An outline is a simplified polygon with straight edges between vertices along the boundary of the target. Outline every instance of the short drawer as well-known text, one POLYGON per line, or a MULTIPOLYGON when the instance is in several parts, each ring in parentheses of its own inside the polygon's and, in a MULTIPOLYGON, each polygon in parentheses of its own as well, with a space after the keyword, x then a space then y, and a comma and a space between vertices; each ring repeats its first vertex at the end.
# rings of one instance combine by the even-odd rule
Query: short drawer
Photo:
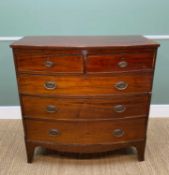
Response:
POLYGON ((15 51, 15 56, 18 72, 24 72, 39 73, 43 74, 48 73, 82 73, 83 71, 83 59, 81 55, 75 54, 60 54, 56 51, 40 50, 21 50, 23 49, 15 51))
POLYGON ((18 78, 20 93, 25 94, 30 94, 34 95, 38 94, 43 95, 71 95, 75 96, 84 95, 103 95, 118 94, 133 93, 150 92, 151 90, 152 74, 148 72, 149 73, 143 73, 123 74, 111 76, 51 76, 29 75, 19 75, 18 78))
POLYGON ((82 121, 84 122, 76 121, 48 121, 28 120, 24 120, 25 124, 26 133, 27 133, 26 139, 28 140, 37 141, 52 142, 62 144, 94 144, 107 143, 128 142, 133 140, 137 140, 142 139, 145 137, 146 125, 146 118, 140 118, 136 119, 120 120, 115 121, 107 120, 108 121, 103 120, 93 121, 82 121))
POLYGON ((51 98, 47 97, 27 96, 21 96, 22 103, 23 115, 28 118, 33 118, 52 119, 56 120, 65 119, 106 119, 110 118, 115 119, 121 118, 132 117, 147 116, 148 112, 149 104, 149 95, 133 95, 119 96, 100 98, 63 98, 51 98))
POLYGON ((87 72, 91 73, 102 72, 115 72, 130 71, 149 70, 153 69, 154 65, 154 61, 155 55, 153 51, 145 52, 146 51, 140 52, 132 52, 132 51, 128 53, 120 53, 110 54, 104 55, 106 54, 98 55, 89 55, 87 59, 87 72))

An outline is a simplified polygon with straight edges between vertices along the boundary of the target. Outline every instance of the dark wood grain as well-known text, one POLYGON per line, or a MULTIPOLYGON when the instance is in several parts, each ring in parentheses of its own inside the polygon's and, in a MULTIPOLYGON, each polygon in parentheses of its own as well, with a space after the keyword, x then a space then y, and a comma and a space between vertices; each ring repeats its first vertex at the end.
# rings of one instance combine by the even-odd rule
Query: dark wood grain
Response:
POLYGON ((36 141, 40 141, 53 142, 63 144, 89 144, 108 143, 106 144, 118 142, 131 141, 135 140, 142 139, 145 137, 145 125, 146 119, 144 118, 140 118, 138 119, 119 120, 113 121, 110 120, 106 121, 101 120, 93 121, 82 121, 84 122, 76 121, 59 121, 55 122, 53 121, 51 122, 34 120, 32 123, 32 120, 25 120, 26 124, 27 134, 27 139, 29 140, 36 141), (121 128, 124 131, 124 135, 119 137, 113 135, 113 130, 121 128), (49 133, 51 129, 56 129, 59 131, 58 135, 50 135, 49 133))
POLYGON ((151 90, 151 85, 150 83, 152 79, 152 77, 151 73, 144 73, 140 74, 122 74, 111 76, 49 76, 27 75, 20 75, 18 76, 20 89, 20 93, 24 94, 37 95, 35 94, 46 95, 54 95, 52 96, 61 95, 97 95, 116 94, 135 93, 150 92, 151 90), (123 81, 128 84, 128 87, 124 90, 118 90, 113 86, 117 83, 121 81, 123 81), (48 90, 43 86, 47 82, 53 82, 56 84, 56 88, 53 90, 48 90))
POLYGON ((87 58, 87 72, 93 73, 96 72, 117 72, 130 71, 134 71, 149 70, 153 69, 155 54, 154 56, 154 52, 150 51, 152 52, 130 52, 111 54, 107 55, 103 54, 97 55, 89 55, 87 58), (126 67, 120 67, 119 64, 124 61, 127 63, 126 67))
POLYGON ((27 156, 27 162, 30 163, 32 162, 35 148, 36 146, 36 144, 32 143, 29 142, 28 144, 27 140, 25 143, 27 156))
POLYGON ((68 55, 58 54, 57 51, 39 50, 35 50, 23 49, 25 50, 20 49, 22 50, 17 50, 15 51, 17 66, 18 72, 27 72, 34 73, 32 72, 45 74, 54 73, 64 73, 62 72, 69 73, 82 73, 83 71, 83 60, 82 55, 68 55), (52 65, 47 65, 48 62, 52 63, 50 64, 52 65))
POLYGON ((116 96, 108 98, 55 98, 43 97, 27 96, 23 96, 21 97, 23 104, 23 115, 28 118, 53 119, 51 120, 80 119, 104 119, 113 118, 115 119, 129 117, 134 117, 147 116, 147 110, 149 107, 149 94, 145 94, 147 95, 138 95, 116 96), (114 108, 118 105, 123 105, 126 109, 122 112, 116 112, 114 108), (55 106, 55 111, 53 112, 47 111, 47 109, 49 105, 55 106))
POLYGON ((28 47, 45 48, 88 48, 92 47, 94 48, 113 47, 117 48, 122 47, 152 47, 156 48, 160 45, 155 42, 151 40, 147 39, 142 36, 35 36, 31 37, 25 37, 21 40, 17 41, 10 46, 13 48, 24 48, 28 47))

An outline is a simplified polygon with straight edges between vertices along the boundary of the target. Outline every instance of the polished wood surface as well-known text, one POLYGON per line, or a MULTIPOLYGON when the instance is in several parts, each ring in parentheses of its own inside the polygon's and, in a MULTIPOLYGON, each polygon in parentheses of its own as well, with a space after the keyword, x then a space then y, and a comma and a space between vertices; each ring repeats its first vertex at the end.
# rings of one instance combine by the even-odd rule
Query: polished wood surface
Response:
POLYGON ((149 93, 144 95, 128 95, 124 96, 120 95, 107 98, 95 98, 97 97, 91 98, 55 98, 31 96, 27 96, 23 95, 21 98, 23 106, 23 113, 24 117, 28 118, 45 119, 59 120, 72 119, 106 119, 110 118, 115 119, 130 117, 134 117, 147 116, 147 110, 149 107, 149 93), (124 106, 124 111, 123 109, 120 111, 115 109, 120 105, 124 106), (51 106, 51 111, 50 109, 51 106))
POLYGON ((51 37, 26 37, 12 44, 14 58, 20 98, 25 136, 25 140, 27 155, 27 161, 31 164, 34 153, 34 149, 38 146, 65 152, 84 153, 105 152, 115 149, 135 146, 138 152, 138 160, 143 162, 145 149, 148 118, 156 56, 159 44, 140 36, 128 36, 76 37, 51 37))
POLYGON ((47 74, 52 73, 60 73, 64 72, 69 73, 82 73, 83 71, 83 60, 82 55, 67 55, 59 54, 56 52, 45 52, 41 50, 24 50, 20 51, 16 51, 16 60, 18 68, 18 71, 23 73, 24 72, 33 73, 31 72, 47 74))
POLYGON ((157 47, 160 45, 155 42, 151 40, 147 39, 142 36, 35 36, 31 37, 25 37, 21 40, 17 41, 10 46, 13 48, 24 48, 28 47, 45 48, 89 48, 91 47, 95 48, 100 47, 100 48, 107 47, 134 47, 157 47))
POLYGON ((154 52, 152 51, 148 52, 144 52, 144 51, 139 53, 132 51, 134 52, 130 52, 111 54, 93 55, 89 55, 87 59, 87 72, 114 72, 133 71, 148 70, 152 70, 153 68, 154 60, 153 62, 154 56, 154 52), (126 63, 126 65, 121 65, 124 63, 126 63))
POLYGON ((23 94, 36 95, 36 94, 43 95, 50 95, 54 96, 59 95, 69 95, 67 96, 74 95, 72 96, 87 95, 91 96, 94 95, 104 95, 117 94, 134 93, 138 93, 149 92, 151 89, 151 84, 148 82, 151 82, 152 78, 152 73, 146 72, 145 73, 123 74, 114 75, 110 76, 50 76, 28 75, 20 75, 18 76, 18 80, 20 88, 20 92, 23 94), (126 89, 122 90, 116 89, 115 85, 120 82, 124 82, 127 86, 126 89), (48 82, 52 82, 57 86, 53 89, 48 89, 44 87, 46 82, 47 84, 48 82))
POLYGON ((98 143, 106 144, 136 140, 139 140, 144 139, 145 135, 145 132, 144 132, 146 124, 146 119, 144 118, 140 118, 138 119, 132 119, 112 121, 111 120, 83 121, 59 121, 59 120, 55 122, 53 121, 38 121, 34 120, 32 123, 32 120, 25 120, 27 136, 27 140, 37 141, 52 142, 60 144, 100 144, 98 143), (124 132, 123 135, 118 136, 114 135, 113 131, 117 129, 121 129, 124 132), (59 132, 55 134, 53 134, 49 132, 53 130, 57 130, 59 132))

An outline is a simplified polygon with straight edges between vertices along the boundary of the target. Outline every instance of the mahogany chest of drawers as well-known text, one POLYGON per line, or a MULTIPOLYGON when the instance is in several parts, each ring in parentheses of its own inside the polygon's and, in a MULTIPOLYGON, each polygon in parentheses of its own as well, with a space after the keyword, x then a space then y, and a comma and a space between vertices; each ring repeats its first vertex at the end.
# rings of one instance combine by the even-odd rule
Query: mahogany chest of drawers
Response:
POLYGON ((144 160, 144 152, 145 148, 147 127, 152 86, 155 63, 158 44, 141 36, 83 36, 68 37, 44 36, 42 37, 25 37, 11 45, 13 51, 21 105, 27 155, 27 159, 29 163, 32 161, 35 146, 40 146, 62 152, 89 153, 105 152, 111 150, 133 146, 137 148, 138 158, 140 161, 144 160))

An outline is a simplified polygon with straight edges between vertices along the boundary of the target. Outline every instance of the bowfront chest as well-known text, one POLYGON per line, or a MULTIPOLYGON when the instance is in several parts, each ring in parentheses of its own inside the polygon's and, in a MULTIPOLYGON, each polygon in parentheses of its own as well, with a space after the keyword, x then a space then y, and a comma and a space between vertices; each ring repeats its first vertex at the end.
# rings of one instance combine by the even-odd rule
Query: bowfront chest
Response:
POLYGON ((27 155, 27 159, 29 163, 32 161, 34 150, 36 146, 40 146, 62 152, 89 153, 105 152, 110 150, 135 146, 137 150, 139 161, 144 160, 144 154, 151 94, 154 70, 158 44, 141 36, 87 36, 77 36, 73 37, 69 36, 65 37, 47 36, 40 37, 26 37, 12 44, 15 65, 22 112, 22 117, 24 128, 25 140, 27 155))

